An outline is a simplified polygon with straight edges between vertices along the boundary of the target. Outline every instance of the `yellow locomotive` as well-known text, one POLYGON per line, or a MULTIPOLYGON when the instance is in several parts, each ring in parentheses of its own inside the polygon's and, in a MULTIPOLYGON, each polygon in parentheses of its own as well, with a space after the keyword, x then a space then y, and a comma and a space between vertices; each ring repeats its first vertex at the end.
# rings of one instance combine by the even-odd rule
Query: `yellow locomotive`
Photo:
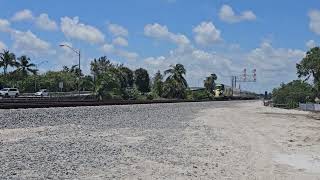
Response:
POLYGON ((231 86, 227 86, 223 84, 218 84, 215 86, 214 93, 216 98, 223 98, 240 97, 241 95, 241 93, 240 89, 229 87, 231 86))

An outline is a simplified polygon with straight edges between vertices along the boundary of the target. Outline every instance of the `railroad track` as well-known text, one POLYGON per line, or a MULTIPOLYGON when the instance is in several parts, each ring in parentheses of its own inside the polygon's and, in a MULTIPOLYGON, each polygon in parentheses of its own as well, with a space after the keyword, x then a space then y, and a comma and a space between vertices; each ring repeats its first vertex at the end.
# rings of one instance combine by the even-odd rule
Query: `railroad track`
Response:
MULTIPOLYGON (((168 103, 172 103, 195 102, 203 102, 205 101, 191 100, 111 100, 99 101, 92 99, 86 100, 72 99, 74 100, 66 99, 62 99, 40 98, 11 98, 9 99, 1 99, 0 102, 0 109, 18 109, 39 108, 62 107, 67 107, 90 106, 95 106, 118 105, 122 105, 145 104, 151 104, 168 103)), ((231 98, 225 99, 226 98, 215 99, 215 101, 239 100, 251 100, 255 98, 253 98, 233 97, 235 98, 231 98)))

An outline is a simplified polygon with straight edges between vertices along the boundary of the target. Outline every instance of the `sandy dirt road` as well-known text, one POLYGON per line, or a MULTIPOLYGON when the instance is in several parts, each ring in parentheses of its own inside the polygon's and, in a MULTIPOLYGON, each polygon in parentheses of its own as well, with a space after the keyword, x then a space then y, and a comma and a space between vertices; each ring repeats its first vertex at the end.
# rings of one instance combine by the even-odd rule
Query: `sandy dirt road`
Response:
POLYGON ((261 102, 253 102, 249 103, 240 103, 233 107, 223 108, 209 109, 201 111, 197 120, 217 130, 217 142, 221 143, 220 147, 223 147, 226 157, 218 161, 220 165, 226 173, 218 175, 216 179, 299 179, 320 179, 320 121, 309 117, 314 115, 307 112, 303 112, 294 110, 286 110, 267 107, 263 107, 261 102))
POLYGON ((123 106, 60 108, 0 111, 0 179, 170 179, 242 179, 246 180, 295 179, 320 179, 320 121, 312 118, 313 114, 294 110, 286 110, 264 107, 260 101, 248 101, 244 102, 216 102, 123 106))

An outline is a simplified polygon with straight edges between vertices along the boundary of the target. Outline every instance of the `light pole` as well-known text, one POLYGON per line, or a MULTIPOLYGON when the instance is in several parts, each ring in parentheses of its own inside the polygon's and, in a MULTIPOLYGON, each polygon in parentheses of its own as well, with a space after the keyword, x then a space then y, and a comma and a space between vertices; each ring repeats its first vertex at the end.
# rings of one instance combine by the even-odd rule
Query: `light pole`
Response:
POLYGON ((75 49, 70 46, 66 44, 61 44, 60 47, 66 47, 70 49, 78 55, 78 66, 79 70, 78 77, 78 91, 80 97, 80 88, 81 72, 81 68, 80 64, 81 60, 81 54, 80 49, 75 49))

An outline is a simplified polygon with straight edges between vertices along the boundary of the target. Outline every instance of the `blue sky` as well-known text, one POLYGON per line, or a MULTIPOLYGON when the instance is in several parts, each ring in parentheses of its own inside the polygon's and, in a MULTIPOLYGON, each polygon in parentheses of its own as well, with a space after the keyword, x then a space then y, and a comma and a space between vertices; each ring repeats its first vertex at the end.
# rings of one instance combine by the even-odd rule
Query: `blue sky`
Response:
POLYGON ((65 65, 70 66, 77 63, 77 57, 69 50, 58 46, 62 43, 81 49, 83 55, 82 62, 82 69, 89 74, 90 59, 105 55, 116 62, 124 64, 132 68, 145 67, 152 74, 158 70, 165 70, 170 64, 181 63, 185 65, 188 73, 187 78, 190 86, 200 86, 205 76, 215 72, 220 77, 219 81, 230 85, 230 75, 240 75, 243 69, 247 68, 250 73, 252 69, 257 69, 258 83, 242 84, 242 88, 259 92, 266 90, 270 91, 282 82, 287 82, 296 78, 295 71, 295 64, 303 58, 305 52, 311 47, 318 45, 320 32, 320 3, 315 0, 302 1, 276 0, 253 1, 249 0, 129 0, 85 1, 74 0, 62 1, 44 1, 30 0, 26 1, 12 0, 0 0, 0 49, 5 48, 14 52, 18 55, 27 54, 36 63, 48 60, 39 67, 42 71, 51 69, 56 70, 65 65))

